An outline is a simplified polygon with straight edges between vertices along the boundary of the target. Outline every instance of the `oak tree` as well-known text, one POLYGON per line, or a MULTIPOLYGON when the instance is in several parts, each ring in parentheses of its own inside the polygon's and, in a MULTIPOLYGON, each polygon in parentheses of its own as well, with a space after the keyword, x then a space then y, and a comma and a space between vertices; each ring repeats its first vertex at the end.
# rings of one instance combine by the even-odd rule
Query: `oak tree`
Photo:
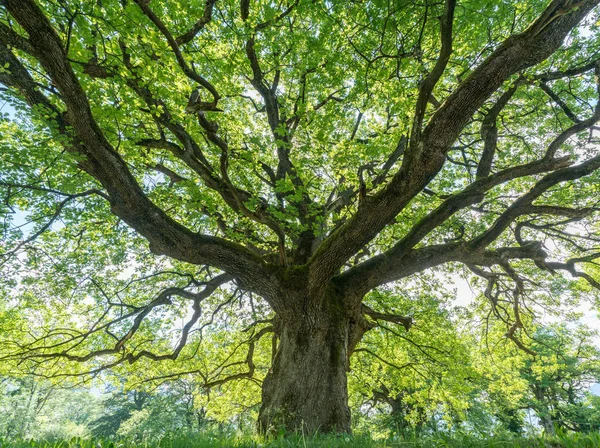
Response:
POLYGON ((215 361, 211 375, 197 373, 207 389, 234 380, 263 381, 259 429, 350 431, 347 374, 351 357, 365 334, 382 324, 410 332, 413 317, 399 314, 386 291, 406 285, 422 271, 462 265, 482 280, 490 317, 505 325, 505 336, 526 351, 525 316, 533 312, 540 281, 572 276, 599 286, 586 266, 598 259, 596 214, 600 163, 594 127, 600 116, 598 0, 573 0, 488 2, 480 0, 411 1, 207 0, 4 0, 0 1, 0 80, 3 96, 15 108, 1 122, 0 182, 3 216, 2 359, 68 375, 71 363, 83 363, 92 374, 127 364, 147 367, 146 361, 201 363, 186 372, 200 372, 215 361), (222 331, 238 324, 237 343, 227 331, 206 333, 206 326, 217 321, 222 331), (257 356, 272 349, 272 364, 257 368, 257 356), (218 350, 235 347, 229 357, 218 350))

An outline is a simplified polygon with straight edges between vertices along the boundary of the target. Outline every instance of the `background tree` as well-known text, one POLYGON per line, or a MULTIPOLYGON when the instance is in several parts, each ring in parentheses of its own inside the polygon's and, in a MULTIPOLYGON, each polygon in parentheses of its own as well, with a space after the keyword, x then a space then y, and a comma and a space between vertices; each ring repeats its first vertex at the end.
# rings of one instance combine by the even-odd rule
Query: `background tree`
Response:
POLYGON ((101 402, 87 390, 75 387, 71 388, 59 387, 46 380, 42 380, 31 375, 22 378, 6 377, 0 377, 0 440, 18 440, 34 438, 39 439, 48 439, 58 437, 81 437, 90 435, 90 426, 102 411, 101 402))
POLYGON ((527 360, 520 373, 528 384, 530 392, 523 405, 536 413, 547 432, 553 434, 556 428, 580 432, 590 432, 598 429, 590 418, 594 410, 586 401, 591 384, 600 381, 600 352, 594 344, 593 336, 598 334, 583 328, 576 332, 571 332, 563 326, 549 329, 537 331, 532 348, 539 356, 534 360, 527 360))
POLYGON ((597 1, 466 2, 293 2, 209 0, 199 3, 110 0, 2 0, 0 24, 0 81, 5 87, 2 93, 20 115, 2 120, 3 268, 2 288, 8 306, 3 312, 2 361, 19 359, 22 366, 43 366, 48 375, 92 375, 120 365, 163 360, 176 377, 196 374, 209 389, 241 378, 254 388, 263 374, 259 428, 350 431, 346 374, 350 358, 365 334, 385 323, 409 330, 413 320, 385 302, 363 302, 372 290, 406 286, 421 271, 459 262, 483 280, 491 318, 503 324, 506 337, 526 351, 524 326, 546 288, 564 288, 563 273, 600 285, 583 267, 598 257, 593 219, 597 210, 599 158, 593 129, 599 117, 597 1), (209 347, 204 337, 209 326, 217 327, 227 344, 209 347), (200 354, 222 348, 216 366, 200 354), (192 362, 191 370, 174 360, 192 362))
POLYGON ((133 411, 141 411, 147 402, 148 394, 143 392, 133 391, 126 393, 122 390, 111 388, 109 397, 103 403, 105 412, 91 423, 92 431, 92 435, 96 437, 113 437, 118 431, 123 422, 127 421, 131 416, 133 411))
POLYGON ((549 324, 543 326, 529 325, 532 338, 526 349, 535 353, 533 357, 518 347, 503 345, 501 335, 494 329, 484 335, 480 344, 472 343, 478 348, 471 354, 476 373, 473 377, 475 383, 473 387, 477 394, 469 400, 469 405, 500 422, 503 428, 520 436, 527 430, 539 425, 548 435, 554 435, 557 428, 562 431, 589 432, 595 430, 595 399, 591 392, 591 386, 598 381, 599 351, 597 344, 597 332, 567 317, 566 322, 549 324))

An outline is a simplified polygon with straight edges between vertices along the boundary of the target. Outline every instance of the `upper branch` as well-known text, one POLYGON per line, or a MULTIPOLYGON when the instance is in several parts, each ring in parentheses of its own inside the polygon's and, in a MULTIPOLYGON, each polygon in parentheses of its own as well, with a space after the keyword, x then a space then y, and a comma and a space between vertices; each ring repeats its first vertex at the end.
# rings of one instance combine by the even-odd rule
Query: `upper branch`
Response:
POLYGON ((0 186, 8 187, 9 193, 6 199, 6 203, 8 203, 10 194, 10 189, 14 187, 20 189, 26 189, 50 192, 64 197, 64 199, 58 203, 55 209, 47 218, 47 222, 22 241, 18 242, 15 247, 8 251, 0 254, 0 268, 4 263, 3 258, 7 261, 12 256, 16 255, 21 248, 34 241, 44 233, 49 230, 58 219, 65 208, 69 203, 75 200, 93 195, 98 195, 108 200, 108 198, 103 192, 96 189, 91 189, 80 193, 68 194, 45 188, 28 185, 22 185, 0 181, 0 186))
POLYGON ((376 321, 381 320, 402 325, 407 332, 413 324, 413 319, 408 316, 403 316, 392 314, 378 312, 367 306, 363 304, 362 307, 362 312, 371 318, 376 321))
MULTIPOLYGON (((244 247, 213 236, 197 234, 173 220, 147 197, 129 170, 126 163, 108 142, 92 115, 88 100, 70 65, 59 38, 49 21, 33 0, 7 0, 5 4, 9 12, 28 34, 30 42, 37 56, 37 60, 53 80, 67 109, 66 120, 72 128, 78 143, 70 149, 79 152, 85 159, 80 165, 102 184, 110 198, 111 210, 149 241, 151 249, 156 253, 164 254, 190 263, 212 265, 242 279, 249 289, 265 293, 272 288, 270 277, 267 273, 265 264, 261 258, 244 247)), ((30 105, 35 105, 33 100, 30 105)))
POLYGON ((177 45, 183 45, 189 42, 209 23, 212 18, 213 7, 217 0, 206 0, 203 16, 194 24, 192 28, 185 33, 179 36, 175 40, 177 45))
MULTIPOLYGON (((500 216, 490 228, 472 242, 473 249, 485 247, 497 238, 510 224, 514 219, 527 211, 529 206, 539 197, 551 188, 559 183, 577 179, 589 175, 600 168, 600 154, 578 165, 560 169, 544 176, 531 190, 517 200, 503 213, 500 216)), ((552 157, 558 148, 555 144, 556 140, 567 139, 564 135, 568 130, 560 134, 558 138, 551 144, 547 152, 552 157)), ((586 120, 588 128, 600 118, 600 104, 596 110, 591 120, 586 120)), ((583 122, 579 122, 570 128, 574 133, 574 129, 581 130, 579 128, 583 122)))
MULTIPOLYGON (((281 116, 280 106, 277 91, 280 80, 281 71, 277 68, 273 81, 268 83, 260 64, 255 46, 257 42, 253 34, 246 42, 245 50, 252 72, 251 84, 261 96, 265 103, 265 109, 269 125, 277 150, 278 163, 275 175, 276 181, 290 178, 296 194, 284 193, 279 193, 278 197, 287 197, 289 201, 298 211, 298 217, 302 223, 310 227, 315 219, 310 216, 310 207, 312 200, 308 194, 303 181, 299 175, 290 157, 292 145, 292 128, 294 124, 293 120, 287 120, 281 116)), ((308 256, 314 239, 313 232, 307 231, 299 240, 299 249, 295 255, 295 260, 303 263, 308 256)), ((285 257, 284 238, 280 242, 282 257, 285 265, 285 257)), ((283 13, 282 18, 291 12, 297 3, 296 1, 283 13)), ((259 24, 256 30, 261 29, 259 24)))
MULTIPOLYGON (((198 83, 206 89, 212 94, 215 105, 220 98, 220 96, 216 89, 210 82, 190 68, 182 54, 177 41, 162 21, 148 6, 149 2, 144 0, 135 0, 135 1, 143 12, 154 24, 157 27, 167 40, 176 58, 178 63, 186 76, 198 83)), ((212 11, 212 5, 209 10, 212 11)))
POLYGON ((415 110, 415 114, 411 136, 411 144, 415 144, 420 139, 421 133, 421 128, 427 105, 429 102, 435 86, 441 77, 449 61, 452 50, 452 34, 454 13, 456 4, 456 0, 446 0, 444 13, 441 19, 441 47, 439 56, 433 69, 423 81, 420 88, 415 110))
MULTIPOLYGON (((255 37, 251 36, 246 44, 246 54, 250 63, 253 75, 251 82, 254 87, 259 93, 265 102, 265 108, 270 128, 277 146, 278 164, 276 176, 278 180, 283 179, 289 175, 296 188, 303 189, 303 182, 297 174, 290 158, 291 140, 289 129, 287 123, 281 119, 279 101, 277 95, 277 89, 280 75, 278 73, 271 84, 267 83, 260 65, 255 47, 255 37)), ((304 209, 307 204, 299 204, 304 209)), ((304 200, 309 200, 307 196, 304 200)))
POLYGON ((575 123, 579 123, 581 120, 574 114, 563 100, 544 82, 540 81, 539 85, 542 90, 562 109, 565 114, 570 119, 575 123))
MULTIPOLYGON (((416 245, 430 232, 459 210, 480 201, 485 193, 494 187, 510 180, 550 171, 528 192, 515 201, 488 229, 469 243, 470 250, 476 252, 484 249, 501 235, 516 218, 525 214, 536 213, 549 213, 578 218, 588 215, 593 209, 576 210, 563 207, 543 206, 531 206, 534 200, 559 183, 587 176, 600 168, 600 156, 596 156, 578 165, 572 166, 567 157, 554 159, 547 157, 534 162, 509 168, 476 181, 460 192, 449 197, 441 205, 426 216, 413 227, 410 232, 390 249, 366 262, 341 274, 337 279, 358 296, 379 285, 402 277, 407 264, 414 263, 410 258, 406 259, 416 245)), ((570 136, 581 130, 582 122, 589 127, 600 118, 600 112, 596 111, 592 118, 577 123, 559 135, 549 146, 548 152, 553 157, 558 147, 558 142, 562 143, 570 136)))
POLYGON ((579 271, 576 267, 576 263, 582 263, 586 262, 590 263, 600 258, 600 253, 595 253, 587 256, 574 258, 570 259, 563 263, 557 262, 547 262, 546 264, 549 269, 561 270, 565 270, 569 272, 573 277, 583 278, 585 280, 593 287, 600 290, 600 281, 595 279, 587 273, 579 271))
POLYGON ((309 261, 311 273, 316 283, 332 277, 348 259, 370 241, 403 210, 406 206, 442 168, 447 152, 470 118, 497 89, 511 76, 520 71, 543 61, 559 48, 567 34, 598 4, 600 0, 584 0, 577 3, 565 0, 554 0, 533 24, 522 33, 508 38, 481 64, 471 74, 454 92, 434 114, 422 134, 419 144, 410 146, 404 157, 401 168, 384 190, 363 200, 354 216, 328 237, 309 261))
POLYGON ((207 139, 221 150, 221 178, 216 172, 190 133, 180 124, 174 121, 173 117, 167 105, 161 99, 156 99, 148 87, 135 74, 135 70, 130 61, 130 57, 125 43, 121 41, 120 45, 125 66, 130 70, 131 75, 125 79, 128 86, 151 107, 155 107, 161 110, 160 114, 152 116, 156 121, 170 131, 179 141, 183 145, 183 149, 169 141, 162 135, 160 140, 152 139, 144 139, 137 142, 139 145, 148 147, 166 149, 177 158, 183 162, 202 179, 205 185, 217 192, 231 209, 255 221, 268 226, 281 238, 283 234, 281 227, 269 212, 264 199, 258 198, 265 206, 255 211, 249 210, 245 205, 252 197, 248 191, 236 187, 229 178, 228 171, 228 159, 230 151, 228 143, 218 136, 215 124, 199 113, 198 118, 199 124, 205 129, 207 139))
POLYGON ((490 109, 487 114, 482 123, 481 130, 481 135, 484 141, 484 148, 477 168, 476 177, 478 179, 486 177, 490 174, 492 167, 494 156, 496 152, 498 136, 497 119, 500 113, 510 100, 518 89, 519 83, 514 83, 512 87, 504 93, 490 109))

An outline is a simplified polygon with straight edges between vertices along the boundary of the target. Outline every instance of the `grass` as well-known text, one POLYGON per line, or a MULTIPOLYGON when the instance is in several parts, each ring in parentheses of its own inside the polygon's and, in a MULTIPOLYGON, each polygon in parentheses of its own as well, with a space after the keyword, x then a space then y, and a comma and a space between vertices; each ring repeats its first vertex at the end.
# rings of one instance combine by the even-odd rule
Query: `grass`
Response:
POLYGON ((364 436, 339 435, 335 436, 297 436, 267 441, 257 438, 207 434, 196 437, 174 437, 152 442, 122 440, 118 441, 85 439, 74 438, 69 440, 47 441, 29 441, 9 442, 0 440, 0 448, 297 448, 342 448, 346 447, 367 448, 503 448, 600 448, 600 432, 592 434, 562 434, 552 438, 532 438, 520 439, 497 437, 485 439, 480 439, 473 436, 449 435, 440 435, 409 439, 377 441, 364 436))

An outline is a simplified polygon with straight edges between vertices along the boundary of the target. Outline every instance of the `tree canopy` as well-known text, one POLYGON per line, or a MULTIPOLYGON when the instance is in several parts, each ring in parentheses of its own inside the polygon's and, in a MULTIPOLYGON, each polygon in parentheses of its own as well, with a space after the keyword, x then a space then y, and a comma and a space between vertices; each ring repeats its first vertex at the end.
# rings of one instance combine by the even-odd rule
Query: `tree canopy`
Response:
POLYGON ((15 108, 0 121, 0 211, 4 217, 1 249, 0 359, 52 377, 97 375, 106 370, 130 369, 131 378, 166 380, 194 374, 208 390, 242 379, 239 394, 261 391, 260 429, 350 431, 347 372, 359 355, 385 353, 385 335, 406 336, 432 322, 445 322, 438 309, 446 298, 436 287, 444 272, 467 274, 480 293, 484 327, 533 357, 535 335, 528 331, 542 308, 562 310, 600 287, 597 277, 600 162, 595 124, 600 118, 600 42, 598 1, 408 1, 210 0, 194 2, 145 0, 2 0, 0 12, 0 95, 15 108))

